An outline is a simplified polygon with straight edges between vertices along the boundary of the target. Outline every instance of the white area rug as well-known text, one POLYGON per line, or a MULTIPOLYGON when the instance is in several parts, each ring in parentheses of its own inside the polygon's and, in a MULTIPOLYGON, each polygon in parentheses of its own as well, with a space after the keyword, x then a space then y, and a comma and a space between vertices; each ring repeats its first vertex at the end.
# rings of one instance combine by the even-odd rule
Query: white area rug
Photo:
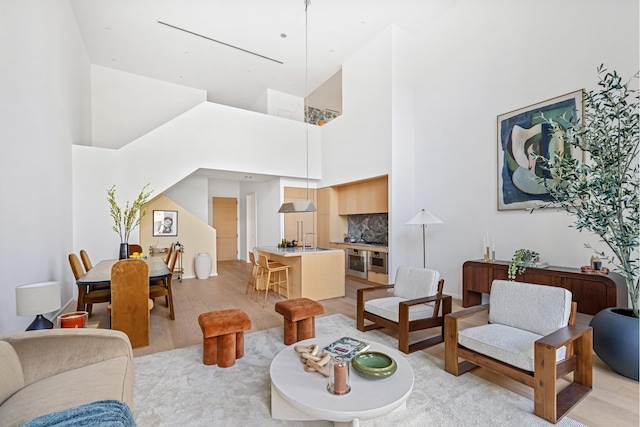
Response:
MULTIPOLYGON (((245 334, 245 354, 231 369, 202 365, 202 345, 198 345, 134 358, 135 376, 134 415, 139 427, 185 426, 297 426, 312 427, 333 425, 328 421, 300 422, 273 420, 270 414, 270 387, 269 368, 272 358, 284 347, 282 327, 245 334)), ((442 361, 423 352, 417 352, 406 356, 414 370, 415 378, 414 389, 407 402, 407 408, 374 420, 361 421, 361 426, 550 426, 554 425, 534 415, 532 401, 468 373, 456 378, 444 371, 442 361)), ((397 341, 380 331, 360 332, 355 327, 355 321, 343 315, 338 314, 316 318, 316 336, 350 336, 368 341, 376 341, 396 349, 397 341)), ((584 425, 565 417, 557 426, 576 427, 584 425)))

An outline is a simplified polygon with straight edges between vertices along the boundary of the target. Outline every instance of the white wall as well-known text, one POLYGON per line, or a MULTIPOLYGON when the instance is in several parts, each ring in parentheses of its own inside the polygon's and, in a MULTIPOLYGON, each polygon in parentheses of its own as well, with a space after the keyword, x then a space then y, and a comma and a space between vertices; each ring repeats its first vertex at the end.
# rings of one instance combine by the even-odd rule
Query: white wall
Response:
MULTIPOLYGON (((37 1, 33 0, 5 0, 0 3, 0 16, 2 64, 0 68, 0 130, 3 162, 0 171, 0 198, 2 205, 0 220, 4 227, 0 247, 0 270, 4 273, 0 284, 0 333, 24 330, 35 317, 17 317, 15 309, 15 287, 22 284, 54 280, 61 282, 62 305, 71 300, 76 287, 66 256, 72 251, 72 174, 71 144, 87 143, 90 139, 90 96, 89 63, 71 8, 66 0, 37 1)), ((53 318, 56 313, 49 313, 48 317, 53 318)))
MULTIPOLYGON (((578 267, 587 263, 592 253, 582 245, 587 241, 597 248, 604 248, 592 235, 568 227, 571 221, 565 213, 547 209, 529 213, 522 211, 497 211, 497 162, 496 117, 501 114, 582 88, 593 89, 597 83, 596 67, 602 62, 629 77, 637 71, 639 62, 638 29, 638 2, 630 0, 611 2, 574 0, 559 2, 551 0, 532 2, 515 2, 507 0, 493 0, 481 2, 464 1, 418 36, 413 47, 416 56, 415 207, 426 207, 445 222, 427 229, 428 263, 442 271, 446 292, 456 296, 461 295, 461 271, 464 260, 481 258, 482 237, 486 230, 495 235, 496 258, 508 261, 517 248, 539 250, 542 259, 554 265, 578 267)), ((420 251, 422 242, 411 242, 420 251)))
POLYGON ((285 93, 271 89, 267 89, 267 114, 275 116, 303 122, 304 120, 304 100, 303 98, 285 93))
POLYGON ((92 64, 91 68, 92 88, 92 113, 93 135, 92 145, 97 147, 118 148, 131 142, 150 131, 202 102, 206 102, 206 91, 178 85, 92 64))
POLYGON ((391 122, 392 142, 390 147, 391 171, 389 179, 389 242, 391 248, 388 262, 390 277, 390 283, 394 283, 397 267, 401 265, 423 266, 422 250, 417 249, 422 247, 421 228, 414 226, 404 226, 407 221, 424 206, 416 206, 415 190, 423 185, 414 182, 416 169, 422 169, 425 165, 424 161, 416 164, 414 157, 415 149, 415 100, 414 96, 415 84, 414 66, 413 62, 414 54, 410 35, 397 27, 392 27, 391 78, 391 95, 392 111, 391 122))
POLYGON ((343 91, 343 114, 320 128, 322 132, 322 179, 318 184, 319 188, 390 173, 391 115, 391 65, 392 35, 390 27, 367 44, 344 64, 342 69, 343 91))
POLYGON ((208 223, 209 213, 209 204, 206 196, 208 192, 208 178, 201 176, 190 176, 175 184, 164 192, 164 195, 188 211, 203 222, 208 223))

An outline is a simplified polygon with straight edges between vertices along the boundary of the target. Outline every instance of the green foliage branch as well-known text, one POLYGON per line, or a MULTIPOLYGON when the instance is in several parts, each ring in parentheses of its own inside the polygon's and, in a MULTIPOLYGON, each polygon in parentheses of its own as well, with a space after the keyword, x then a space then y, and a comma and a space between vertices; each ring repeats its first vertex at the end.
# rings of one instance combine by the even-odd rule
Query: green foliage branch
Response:
POLYGON ((133 229, 139 225, 141 220, 146 214, 146 206, 153 191, 145 191, 150 184, 146 184, 141 191, 133 203, 127 201, 123 210, 117 203, 115 197, 116 185, 107 190, 107 198, 110 208, 110 215, 114 222, 112 229, 119 234, 122 243, 128 243, 130 234, 133 229))
POLYGON ((548 161, 539 155, 537 159, 550 174, 553 180, 542 180, 553 199, 551 206, 560 207, 574 217, 574 225, 579 231, 588 230, 599 236, 612 252, 610 257, 586 244, 584 245, 605 259, 624 276, 631 301, 634 316, 638 318, 639 276, 639 265, 638 258, 640 169, 639 164, 639 123, 638 90, 630 87, 630 81, 624 82, 616 71, 609 72, 601 65, 597 69, 599 78, 598 90, 583 93, 584 119, 582 123, 574 120, 573 126, 563 130, 555 121, 550 121, 552 132, 586 154, 587 162, 580 162, 568 153, 555 153, 548 161))

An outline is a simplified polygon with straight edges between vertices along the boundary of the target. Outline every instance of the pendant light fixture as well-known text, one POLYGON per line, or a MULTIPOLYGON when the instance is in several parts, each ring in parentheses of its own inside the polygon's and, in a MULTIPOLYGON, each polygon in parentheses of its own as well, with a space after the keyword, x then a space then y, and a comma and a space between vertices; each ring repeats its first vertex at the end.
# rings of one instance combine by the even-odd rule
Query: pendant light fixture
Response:
POLYGON ((309 197, 309 130, 307 120, 306 122, 307 110, 306 100, 308 89, 308 7, 312 1, 309 0, 304 0, 305 8, 305 83, 304 106, 304 111, 306 135, 306 162, 307 200, 293 202, 283 203, 277 213, 313 212, 317 211, 313 202, 309 197))

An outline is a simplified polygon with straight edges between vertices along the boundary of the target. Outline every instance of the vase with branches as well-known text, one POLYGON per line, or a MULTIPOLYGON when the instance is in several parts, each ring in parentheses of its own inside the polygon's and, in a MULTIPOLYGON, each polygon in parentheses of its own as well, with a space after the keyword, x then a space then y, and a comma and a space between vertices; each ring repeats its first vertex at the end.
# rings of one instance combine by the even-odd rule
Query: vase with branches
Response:
POLYGON ((131 231, 137 227, 142 219, 146 214, 146 206, 153 191, 147 191, 147 187, 151 184, 146 184, 142 189, 135 200, 131 204, 128 200, 123 209, 117 204, 115 196, 116 189, 115 185, 107 190, 107 198, 110 208, 110 215, 114 222, 112 229, 120 236, 121 244, 121 248, 120 259, 128 257, 128 243, 131 231), (127 255, 123 254, 122 248, 127 249, 127 255))

